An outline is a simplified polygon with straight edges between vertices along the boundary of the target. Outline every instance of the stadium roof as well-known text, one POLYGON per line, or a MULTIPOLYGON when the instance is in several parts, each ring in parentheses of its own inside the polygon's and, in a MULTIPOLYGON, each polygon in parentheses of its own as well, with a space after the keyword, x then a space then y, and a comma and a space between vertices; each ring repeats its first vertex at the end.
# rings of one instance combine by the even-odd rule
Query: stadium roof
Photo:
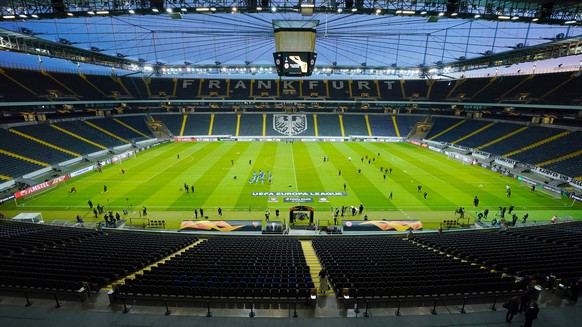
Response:
MULTIPOLYGON (((91 1, 73 7, 66 1, 66 13, 75 13, 70 16, 59 16, 51 1, 25 1, 0 1, 0 5, 5 13, 10 3, 24 3, 28 5, 18 7, 27 19, 5 19, 0 22, 0 28, 29 36, 67 48, 75 48, 82 52, 110 56, 113 60, 141 65, 204 67, 272 67, 275 49, 272 22, 276 20, 319 20, 315 50, 318 54, 316 66, 321 69, 347 68, 351 69, 366 67, 379 69, 460 66, 464 62, 474 62, 475 67, 507 64, 507 62, 481 58, 506 58, 535 47, 554 47, 555 42, 569 42, 570 51, 552 53, 551 58, 582 53, 580 18, 580 1, 554 1, 549 12, 543 13, 549 6, 535 1, 488 1, 497 5, 493 10, 483 1, 436 1, 429 3, 414 1, 357 1, 349 6, 350 1, 319 0, 314 2, 314 14, 305 15, 297 3, 276 0, 255 2, 253 8, 245 1, 220 2, 187 0, 171 3, 148 1, 146 7, 140 7, 138 2, 124 2, 124 7, 117 2, 91 1), (271 10, 257 10, 262 3, 270 5, 271 10), (30 19, 32 10, 36 10, 40 19, 30 19), (158 14, 150 13, 159 7, 158 14)), ((538 60, 532 55, 518 58, 516 62, 538 60)))

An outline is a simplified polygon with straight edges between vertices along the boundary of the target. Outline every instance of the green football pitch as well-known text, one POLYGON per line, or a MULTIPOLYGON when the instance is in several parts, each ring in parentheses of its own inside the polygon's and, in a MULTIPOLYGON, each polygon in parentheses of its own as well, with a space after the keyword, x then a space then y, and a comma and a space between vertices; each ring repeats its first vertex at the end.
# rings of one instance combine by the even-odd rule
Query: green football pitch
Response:
POLYGON ((486 208, 490 209, 489 222, 501 206, 515 205, 515 213, 521 218, 525 213, 529 214, 528 222, 547 221, 553 216, 582 218, 582 205, 567 199, 556 199, 537 190, 533 192, 516 180, 476 166, 465 165, 442 154, 407 143, 321 142, 216 142, 200 143, 168 143, 140 153, 118 164, 105 166, 102 173, 90 172, 69 180, 53 189, 18 201, 4 204, 0 209, 9 217, 22 212, 41 212, 46 222, 56 219, 75 220, 75 215, 81 215, 86 223, 99 221, 89 209, 88 200, 105 206, 106 211, 129 211, 126 220, 139 221, 141 207, 147 206, 149 219, 166 220, 166 229, 178 229, 181 221, 194 219, 194 208, 202 208, 209 220, 228 219, 264 219, 264 212, 269 207, 272 220, 288 220, 288 210, 299 203, 285 202, 286 198, 306 198, 302 204, 315 208, 315 220, 322 225, 329 225, 333 220, 330 208, 365 205, 364 213, 355 217, 347 214, 339 219, 362 219, 365 214, 369 220, 421 220, 425 229, 436 228, 442 220, 455 219, 454 210, 462 206, 467 210, 462 223, 473 222, 478 213, 486 208), (254 173, 265 172, 264 182, 249 183, 254 173), (318 195, 309 192, 344 192, 344 183, 346 187, 344 195, 318 195), (472 201, 476 195, 481 201, 476 209, 472 201), (194 186, 194 192, 185 192, 184 185, 194 186), (506 185, 511 187, 511 198, 506 197, 506 185), (300 192, 296 195, 278 194, 274 192, 300 192), (273 213, 280 208, 281 216, 277 219, 273 213), (219 217, 217 211, 221 206, 224 217, 219 217), (69 193, 73 186, 78 192, 69 193), (270 183, 268 174, 273 175, 270 183))

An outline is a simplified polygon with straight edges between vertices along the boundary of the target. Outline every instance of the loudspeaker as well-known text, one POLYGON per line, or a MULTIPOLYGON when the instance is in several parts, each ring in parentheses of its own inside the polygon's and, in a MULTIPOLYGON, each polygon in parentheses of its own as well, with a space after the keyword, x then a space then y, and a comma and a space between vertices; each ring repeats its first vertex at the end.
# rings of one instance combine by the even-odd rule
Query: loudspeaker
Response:
POLYGON ((150 4, 152 9, 158 9, 161 13, 164 8, 164 0, 150 0, 150 4))
POLYGON ((55 13, 64 13, 67 11, 63 0, 51 0, 52 7, 55 13))

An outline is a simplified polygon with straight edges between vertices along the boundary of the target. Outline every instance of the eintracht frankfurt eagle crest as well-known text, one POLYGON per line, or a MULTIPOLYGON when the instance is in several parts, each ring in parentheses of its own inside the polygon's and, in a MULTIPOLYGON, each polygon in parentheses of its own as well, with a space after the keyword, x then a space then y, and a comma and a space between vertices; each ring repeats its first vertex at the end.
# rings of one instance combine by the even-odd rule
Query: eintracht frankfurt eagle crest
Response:
POLYGON ((279 133, 283 135, 290 136, 299 135, 307 130, 307 120, 306 115, 294 114, 289 115, 285 114, 273 114, 273 129, 279 133))

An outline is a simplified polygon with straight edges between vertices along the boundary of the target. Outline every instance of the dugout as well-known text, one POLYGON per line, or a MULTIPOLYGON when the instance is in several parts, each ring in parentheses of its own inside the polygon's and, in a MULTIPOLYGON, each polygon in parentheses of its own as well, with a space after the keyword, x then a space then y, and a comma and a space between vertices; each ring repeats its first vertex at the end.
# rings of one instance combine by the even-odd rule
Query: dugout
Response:
POLYGON ((289 209, 289 220, 290 224, 295 224, 297 220, 303 222, 309 220, 309 225, 313 225, 314 213, 314 209, 313 207, 305 206, 295 206, 289 209))

